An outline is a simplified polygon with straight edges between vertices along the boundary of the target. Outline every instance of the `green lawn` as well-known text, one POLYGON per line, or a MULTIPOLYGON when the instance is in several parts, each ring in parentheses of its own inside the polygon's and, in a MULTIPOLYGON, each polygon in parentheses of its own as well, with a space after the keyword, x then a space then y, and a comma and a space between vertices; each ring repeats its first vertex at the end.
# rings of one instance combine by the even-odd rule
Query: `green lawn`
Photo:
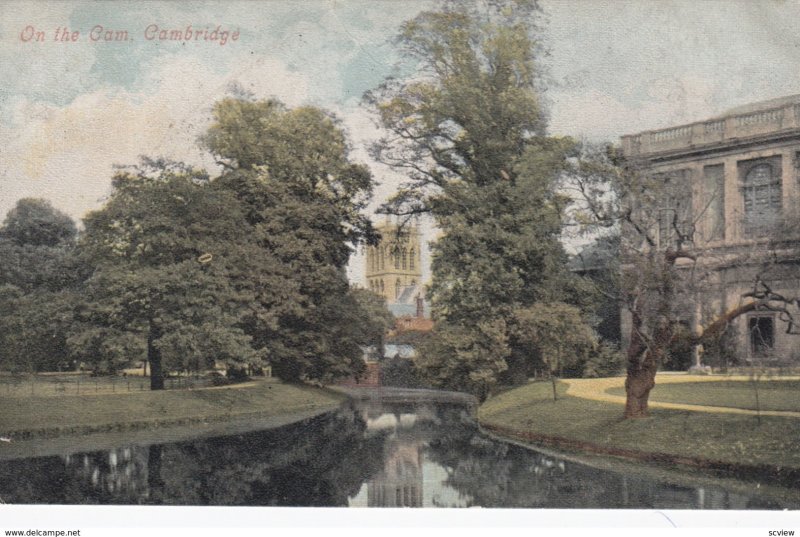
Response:
MULTIPOLYGON (((145 391, 149 390, 150 378, 143 376, 141 368, 134 370, 126 370, 126 375, 92 376, 87 372, 40 373, 35 375, 13 375, 6 373, 0 373, 0 397, 27 397, 31 396, 40 397, 61 397, 67 395, 110 394, 145 391)), ((211 386, 211 380, 207 375, 189 376, 182 375, 165 378, 165 389, 172 389, 197 388, 211 386)))
MULTIPOLYGON (((756 410, 756 388, 761 410, 800 411, 800 381, 778 380, 762 380, 755 383, 748 381, 727 381, 694 383, 690 382, 684 383, 657 384, 651 393, 651 401, 730 407, 756 410)), ((605 391, 613 395, 624 395, 624 388, 612 388, 605 391)))
POLYGON ((233 417, 250 415, 268 417, 315 409, 335 408, 345 397, 329 391, 315 388, 289 385, 267 380, 259 380, 252 384, 208 389, 151 391, 137 391, 110 393, 87 393, 56 396, 51 393, 40 396, 7 396, 0 392, 0 436, 23 436, 27 434, 47 434, 101 431, 188 422, 204 420, 225 420, 233 417))
MULTIPOLYGON (((503 426, 542 435, 570 439, 606 447, 664 453, 676 456, 688 456, 742 464, 760 464, 800 468, 800 419, 788 418, 762 417, 760 425, 755 416, 746 416, 660 409, 651 409, 651 418, 632 420, 622 420, 623 405, 576 398, 564 395, 566 385, 559 384, 560 397, 556 403, 552 399, 551 384, 544 382, 536 382, 499 394, 486 402, 479 408, 479 418, 482 424, 503 426)), ((712 388, 706 384, 703 389, 712 388)))

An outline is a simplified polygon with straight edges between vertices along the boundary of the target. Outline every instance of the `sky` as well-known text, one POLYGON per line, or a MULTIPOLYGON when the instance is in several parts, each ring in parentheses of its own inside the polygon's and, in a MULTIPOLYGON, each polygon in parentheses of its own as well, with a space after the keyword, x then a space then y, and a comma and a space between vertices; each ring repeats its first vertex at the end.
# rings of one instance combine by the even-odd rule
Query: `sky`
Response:
MULTIPOLYGON (((386 198, 404 178, 369 160, 367 146, 380 135, 368 110, 361 105, 361 95, 389 76, 403 76, 392 40, 402 22, 433 5, 429 0, 349 0, 213 2, 13 2, 0 0, 0 197, 0 218, 22 197, 44 197, 76 219, 102 204, 109 191, 114 164, 134 164, 140 155, 163 156, 214 169, 214 162, 196 143, 211 121, 211 105, 238 86, 260 98, 277 97, 290 106, 310 104, 330 109, 342 119, 353 147, 352 158, 370 165, 379 184, 373 207, 386 198), (189 43, 146 39, 151 24, 161 29, 216 29, 231 32, 226 44, 202 39, 189 43), (91 41, 106 31, 127 31, 129 40, 122 42, 91 41), (76 42, 56 41, 66 27, 80 33, 76 42), (238 40, 229 39, 238 30, 238 40)), ((800 92, 800 31, 800 1, 543 0, 542 41, 548 53, 541 61, 546 81, 551 133, 601 141, 614 141, 624 134, 698 120, 717 115, 734 106, 800 92)), ((362 282, 363 259, 356 255, 350 265, 351 280, 362 282)))

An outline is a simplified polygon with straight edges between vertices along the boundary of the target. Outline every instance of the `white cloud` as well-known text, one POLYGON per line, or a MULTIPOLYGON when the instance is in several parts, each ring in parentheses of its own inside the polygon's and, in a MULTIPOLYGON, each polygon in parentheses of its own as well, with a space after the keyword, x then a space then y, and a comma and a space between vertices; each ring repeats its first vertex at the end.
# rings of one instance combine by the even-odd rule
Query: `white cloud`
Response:
POLYGON ((48 198, 59 208, 78 218, 86 211, 98 206, 100 199, 107 194, 114 164, 135 163, 139 155, 165 156, 199 165, 213 166, 213 162, 197 145, 197 138, 208 128, 212 104, 225 94, 230 82, 236 81, 260 97, 274 96, 293 106, 308 99, 308 83, 302 75, 290 71, 280 62, 268 56, 248 55, 246 59, 230 64, 228 74, 219 74, 195 58, 184 55, 168 55, 157 58, 146 69, 145 90, 138 92, 104 89, 82 94, 63 108, 17 97, 6 106, 6 114, 15 120, 0 126, 0 142, 3 148, 0 165, 0 214, 4 214, 20 197, 39 196, 48 198))

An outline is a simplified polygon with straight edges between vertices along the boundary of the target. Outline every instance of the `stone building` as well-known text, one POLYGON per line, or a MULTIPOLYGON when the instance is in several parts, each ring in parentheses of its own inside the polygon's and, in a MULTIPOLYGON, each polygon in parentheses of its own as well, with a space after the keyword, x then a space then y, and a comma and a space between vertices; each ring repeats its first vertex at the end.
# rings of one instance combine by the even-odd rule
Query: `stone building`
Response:
POLYGON ((389 305, 400 301, 404 294, 414 294, 407 289, 420 286, 422 274, 421 259, 420 236, 419 230, 416 224, 408 224, 399 235, 396 225, 387 221, 382 224, 376 226, 382 237, 380 244, 368 247, 366 253, 366 274, 367 288, 384 297, 389 305))
MULTIPOLYGON (((660 247, 665 248, 674 241, 675 223, 690 230, 698 260, 694 270, 701 269, 709 275, 704 284, 683 307, 685 322, 691 327, 705 326, 712 319, 742 303, 759 275, 778 293, 792 297, 800 296, 800 239, 785 224, 792 221, 799 225, 800 193, 800 94, 736 108, 712 119, 622 137, 622 149, 626 159, 638 165, 665 189, 658 194, 657 221, 653 233, 660 247)), ((800 335, 786 334, 788 325, 778 312, 762 309, 741 316, 733 321, 729 331, 728 354, 733 353, 740 364, 754 363, 781 364, 789 362, 800 363, 800 335)), ((623 334, 628 334, 630 323, 623 313, 623 334)))

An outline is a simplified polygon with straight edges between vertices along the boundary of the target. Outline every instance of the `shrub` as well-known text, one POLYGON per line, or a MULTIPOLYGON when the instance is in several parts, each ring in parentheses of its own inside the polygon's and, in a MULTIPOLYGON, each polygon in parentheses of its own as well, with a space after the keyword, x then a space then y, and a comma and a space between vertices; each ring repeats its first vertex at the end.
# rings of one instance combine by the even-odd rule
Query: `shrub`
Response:
POLYGON ((593 349, 589 353, 583 369, 583 376, 587 378, 595 378, 613 376, 620 374, 623 370, 625 361, 624 357, 617 345, 603 340, 593 349))
POLYGON ((381 385, 408 388, 417 388, 426 387, 413 361, 408 359, 401 358, 397 356, 384 362, 381 368, 381 385))

